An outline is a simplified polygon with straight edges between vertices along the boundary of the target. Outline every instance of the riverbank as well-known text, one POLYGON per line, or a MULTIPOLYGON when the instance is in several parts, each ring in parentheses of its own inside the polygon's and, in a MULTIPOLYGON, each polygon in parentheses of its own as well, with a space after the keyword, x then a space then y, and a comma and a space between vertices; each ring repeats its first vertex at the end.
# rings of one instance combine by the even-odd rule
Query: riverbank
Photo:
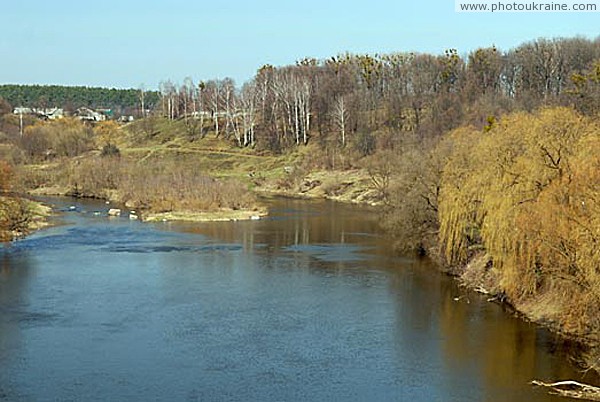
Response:
POLYGON ((362 169, 350 169, 346 170, 319 170, 311 171, 292 179, 269 180, 254 187, 254 191, 260 194, 305 199, 324 199, 347 203, 375 206, 381 205, 381 197, 372 184, 372 180, 366 171, 362 169))
POLYGON ((581 356, 574 356, 582 367, 593 370, 600 374, 600 334, 595 330, 592 323, 586 328, 575 326, 565 318, 572 314, 569 297, 562 292, 560 288, 546 287, 540 288, 535 295, 515 300, 509 298, 503 290, 501 273, 492 264, 488 254, 481 252, 472 257, 468 263, 459 267, 448 268, 444 270, 450 275, 455 277, 466 289, 485 295, 488 301, 502 304, 519 317, 525 321, 530 322, 545 328, 565 339, 577 343, 585 351, 581 356))
POLYGON ((8 197, 4 196, 0 198, 0 241, 10 241, 27 235, 33 232, 49 226, 48 218, 52 213, 52 208, 40 202, 17 197, 8 197))
POLYGON ((53 213, 51 207, 41 202, 37 201, 28 200, 32 213, 32 217, 28 225, 28 231, 31 232, 39 230, 48 227, 50 224, 48 219, 53 213))
MULTIPOLYGON (((110 216, 110 210, 115 209, 114 215, 126 214, 132 219, 138 219, 145 222, 162 222, 169 221, 202 222, 235 221, 244 220, 258 220, 268 215, 268 211, 263 205, 258 205, 253 208, 247 209, 242 209, 222 208, 210 210, 187 210, 157 211, 146 208, 142 208, 134 203, 122 201, 114 191, 111 197, 101 199, 106 202, 107 208, 101 213, 110 216)), ((40 187, 29 193, 36 196, 55 196, 72 197, 71 191, 65 187, 53 186, 51 187, 40 187)), ((81 196, 76 198, 85 198, 98 199, 98 197, 85 196, 81 196)))
POLYGON ((29 189, 29 193, 36 196, 68 196, 78 198, 100 199, 119 209, 137 211, 129 217, 148 221, 160 221, 171 220, 196 222, 253 219, 266 215, 267 211, 254 194, 248 190, 248 183, 231 178, 217 178, 200 172, 192 161, 160 158, 142 163, 134 160, 117 158, 104 158, 91 154, 77 160, 67 160, 64 164, 40 169, 35 166, 29 166, 23 173, 34 185, 29 189))

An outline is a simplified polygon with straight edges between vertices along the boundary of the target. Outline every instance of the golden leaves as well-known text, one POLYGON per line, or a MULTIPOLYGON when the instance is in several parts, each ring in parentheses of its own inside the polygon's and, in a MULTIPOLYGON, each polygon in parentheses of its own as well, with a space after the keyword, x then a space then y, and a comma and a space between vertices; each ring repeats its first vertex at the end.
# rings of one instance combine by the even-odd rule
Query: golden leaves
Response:
POLYGON ((508 115, 487 132, 481 133, 466 129, 453 132, 447 139, 453 143, 452 154, 443 172, 439 211, 440 237, 448 262, 463 263, 470 257, 472 249, 483 246, 493 259, 495 267, 502 271, 502 286, 512 298, 520 298, 537 292, 541 287, 560 282, 572 287, 586 296, 578 299, 600 301, 600 159, 596 152, 600 147, 600 128, 592 121, 567 108, 553 108, 539 110, 536 114, 519 113, 508 115))

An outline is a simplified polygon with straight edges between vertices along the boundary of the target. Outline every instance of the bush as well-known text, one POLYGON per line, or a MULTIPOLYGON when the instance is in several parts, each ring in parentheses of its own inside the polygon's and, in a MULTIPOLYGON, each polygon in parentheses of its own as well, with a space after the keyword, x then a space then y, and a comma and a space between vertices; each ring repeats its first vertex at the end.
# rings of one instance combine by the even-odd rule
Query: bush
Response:
POLYGON ((96 157, 82 160, 72 164, 65 173, 69 178, 69 184, 74 193, 84 196, 107 198, 117 196, 121 202, 154 212, 164 212, 176 210, 204 211, 222 208, 241 209, 249 209, 255 206, 256 198, 249 193, 245 185, 233 180, 217 180, 201 173, 193 160, 185 161, 170 159, 151 159, 141 162, 134 162, 119 158, 110 157, 102 158, 96 157))
POLYGON ((353 142, 353 145, 355 149, 362 157, 370 155, 374 153, 376 149, 376 141, 375 137, 372 133, 368 132, 362 132, 357 134, 353 142))
POLYGON ((10 189, 13 178, 13 172, 11 168, 6 161, 0 161, 0 194, 8 192, 10 189))
POLYGON ((20 147, 31 157, 38 160, 55 156, 60 156, 71 157, 79 155, 93 148, 93 137, 91 129, 78 120, 66 118, 47 122, 39 122, 26 128, 24 134, 19 142, 20 147))
POLYGON ((119 156, 120 152, 119 148, 115 145, 111 143, 108 143, 103 146, 101 153, 101 157, 112 157, 119 156))
POLYGON ((27 202, 18 198, 8 197, 0 197, 0 241, 4 241, 11 240, 15 234, 26 233, 32 217, 32 213, 27 202))

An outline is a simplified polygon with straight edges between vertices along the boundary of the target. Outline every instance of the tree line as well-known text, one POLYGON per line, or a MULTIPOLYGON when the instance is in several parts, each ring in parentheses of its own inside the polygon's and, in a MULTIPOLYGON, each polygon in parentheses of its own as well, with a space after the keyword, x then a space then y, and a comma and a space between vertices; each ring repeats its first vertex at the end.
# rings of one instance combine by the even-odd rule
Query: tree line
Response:
POLYGON ((594 113, 600 104, 600 39, 561 38, 535 40, 505 52, 495 47, 480 48, 463 57, 453 48, 440 55, 409 53, 363 55, 345 54, 323 60, 306 58, 291 66, 275 67, 267 64, 259 69, 253 78, 238 89, 231 78, 196 82, 187 77, 181 85, 168 81, 160 83, 160 98, 157 112, 170 119, 182 118, 202 129, 208 124, 219 135, 228 136, 240 146, 257 145, 276 151, 305 143, 317 136, 343 148, 349 143, 357 145, 364 154, 373 152, 373 143, 364 139, 375 134, 417 133, 421 138, 431 138, 464 124, 483 126, 504 113, 520 110, 532 111, 543 105, 569 105, 586 114, 594 113))
POLYGON ((146 91, 142 89, 123 89, 77 86, 43 85, 14 85, 0 85, 0 97, 14 107, 26 107, 45 108, 58 107, 72 110, 82 107, 111 109, 120 114, 141 114, 141 99, 143 99, 144 107, 152 110, 158 103, 160 94, 156 91, 146 91))

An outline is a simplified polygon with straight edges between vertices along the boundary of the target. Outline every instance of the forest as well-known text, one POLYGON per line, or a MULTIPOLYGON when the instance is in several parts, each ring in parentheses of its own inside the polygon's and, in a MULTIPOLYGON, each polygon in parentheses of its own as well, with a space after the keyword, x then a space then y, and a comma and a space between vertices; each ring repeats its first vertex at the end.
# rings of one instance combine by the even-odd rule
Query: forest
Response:
POLYGON ((0 97, 14 107, 23 107, 46 108, 59 107, 68 110, 72 110, 82 107, 111 109, 119 114, 123 114, 128 111, 132 114, 139 114, 140 96, 144 96, 147 108, 152 108, 158 103, 159 95, 156 91, 146 91, 142 89, 121 89, 77 86, 79 87, 52 85, 0 85, 0 97))
MULTIPOLYGON (((254 204, 254 199, 244 199, 242 188, 259 189, 271 180, 286 190, 305 185, 310 172, 362 172, 369 182, 370 201, 380 207, 382 224, 396 240, 399 250, 427 254, 471 286, 509 303, 533 319, 592 344, 600 345, 600 186, 600 124, 600 38, 540 38, 506 51, 490 46, 462 55, 455 48, 438 55, 410 53, 362 55, 344 54, 322 60, 305 58, 290 66, 262 66, 251 80, 238 87, 230 78, 196 81, 186 77, 181 85, 164 80, 156 93, 146 92, 145 105, 152 105, 152 115, 124 126, 111 122, 92 126, 70 119, 60 122, 29 122, 21 136, 14 116, 2 116, 0 140, 7 147, 5 172, 16 171, 24 187, 34 188, 57 184, 88 195, 106 197, 116 192, 147 207, 176 208, 178 204, 206 208, 225 206, 240 208, 254 204), (242 172, 232 171, 237 159, 218 164, 230 153, 238 159, 253 158, 258 162, 242 172), (218 140, 227 145, 208 162, 200 156, 218 140), (151 189, 138 184, 153 177, 151 189), (214 167, 209 176, 198 166, 214 167), (202 187, 211 195, 201 198, 202 187)), ((94 96, 83 90, 80 96, 92 105, 111 106, 103 101, 140 108, 139 91, 131 90, 111 99, 109 89, 94 96)), ((22 101, 18 86, 3 86, 0 93, 10 105, 22 101)), ((25 99, 60 99, 39 89, 25 99)), ((66 91, 60 100, 73 102, 66 91)), ((589 363, 600 367, 600 360, 589 363)))

